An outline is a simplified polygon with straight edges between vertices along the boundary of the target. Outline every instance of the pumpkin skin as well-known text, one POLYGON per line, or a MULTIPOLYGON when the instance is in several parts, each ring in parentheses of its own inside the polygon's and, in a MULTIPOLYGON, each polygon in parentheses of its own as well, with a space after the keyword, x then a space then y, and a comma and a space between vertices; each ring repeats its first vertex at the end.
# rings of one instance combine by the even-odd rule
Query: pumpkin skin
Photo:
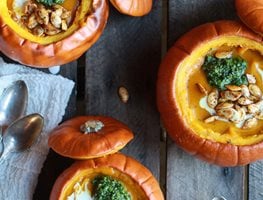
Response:
POLYGON ((91 7, 91 12, 85 19, 81 26, 74 32, 70 35, 58 41, 48 44, 40 44, 29 40, 24 38, 6 24, 4 19, 2 15, 0 15, 0 51, 12 59, 26 65, 34 67, 45 68, 52 66, 58 65, 62 65, 72 61, 78 58, 97 41, 103 30, 106 24, 108 17, 109 9, 107 0, 93 0, 91 7))
POLYGON ((152 0, 110 0, 110 1, 117 10, 122 13, 127 15, 134 16, 142 16, 147 14, 151 11, 152 5, 152 0))
POLYGON ((263 35, 263 1, 261 0, 236 0, 235 2, 237 13, 243 22, 254 31, 258 33, 259 34, 263 35))
MULTIPOLYGON (((93 169, 106 168, 112 168, 119 171, 124 174, 131 178, 141 189, 145 194, 148 200, 163 200, 164 198, 161 190, 157 181, 148 169, 132 158, 119 153, 114 154, 105 157, 82 161, 77 161, 70 167, 63 172, 57 179, 51 191, 50 200, 61 200, 66 199, 65 193, 67 192, 67 187, 71 182, 73 178, 80 177, 81 171, 93 169)), ((126 184, 125 180, 121 180, 125 186, 126 184)), ((136 193, 132 193, 132 195, 136 196, 136 193)))
POLYGON ((237 43, 244 38, 254 42, 262 48, 262 37, 252 32, 244 26, 234 21, 217 21, 217 22, 205 24, 195 28, 181 37, 169 50, 161 64, 159 71, 157 85, 157 103, 164 125, 172 139, 182 148, 189 153, 211 163, 223 166, 229 166, 244 165, 257 160, 263 158, 263 142, 258 143, 251 145, 236 145, 218 142, 199 137, 188 125, 182 114, 175 94, 176 88, 176 83, 178 69, 185 59, 189 58, 197 49, 210 48, 206 46, 209 42, 218 41, 224 38, 229 38, 229 42, 234 46, 239 44, 237 43))
POLYGON ((120 122, 112 118, 103 116, 81 116, 69 120, 63 123, 52 131, 49 137, 48 144, 54 151, 63 156, 72 158, 77 159, 87 159, 99 157, 114 153, 123 148, 129 141, 133 139, 133 134, 127 126, 120 122), (101 121, 104 125, 104 127, 96 133, 91 133, 85 134, 80 131, 80 126, 89 120, 96 120, 101 121))

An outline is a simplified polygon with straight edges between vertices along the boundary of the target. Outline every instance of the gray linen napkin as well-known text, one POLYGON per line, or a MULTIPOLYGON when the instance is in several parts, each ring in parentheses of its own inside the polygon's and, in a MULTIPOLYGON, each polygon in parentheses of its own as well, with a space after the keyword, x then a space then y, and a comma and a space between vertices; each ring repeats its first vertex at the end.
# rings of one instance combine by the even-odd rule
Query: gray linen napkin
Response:
POLYGON ((38 113, 44 117, 45 123, 43 130, 37 142, 27 151, 20 153, 10 153, 0 165, 0 200, 31 200, 37 183, 38 177, 49 150, 47 143, 49 132, 58 125, 58 123, 62 120, 74 83, 74 82, 60 76, 46 74, 40 71, 19 65, 11 64, 6 64, 0 57, 0 96, 4 88, 14 81, 19 80, 24 80, 28 88, 29 94, 27 114, 38 113))

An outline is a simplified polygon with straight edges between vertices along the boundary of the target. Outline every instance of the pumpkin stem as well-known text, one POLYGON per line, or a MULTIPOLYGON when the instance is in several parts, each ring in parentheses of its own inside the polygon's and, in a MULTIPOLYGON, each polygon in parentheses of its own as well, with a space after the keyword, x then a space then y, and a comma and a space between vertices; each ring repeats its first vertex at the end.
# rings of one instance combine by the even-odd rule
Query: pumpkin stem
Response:
POLYGON ((91 133, 93 132, 97 132, 101 130, 104 126, 104 125, 101 121, 97 120, 89 120, 84 123, 86 124, 81 125, 80 130, 85 134, 91 133))

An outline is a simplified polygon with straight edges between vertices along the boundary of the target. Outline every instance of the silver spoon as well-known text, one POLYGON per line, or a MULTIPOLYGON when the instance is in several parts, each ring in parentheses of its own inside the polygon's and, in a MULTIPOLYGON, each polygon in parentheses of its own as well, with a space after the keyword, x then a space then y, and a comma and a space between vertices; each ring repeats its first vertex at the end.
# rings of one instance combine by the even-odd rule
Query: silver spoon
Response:
POLYGON ((32 114, 27 116, 26 116, 17 120, 10 125, 5 131, 2 141, 2 149, 0 157, 1 159, 5 158, 8 153, 10 152, 14 152, 23 151, 27 149, 35 142, 42 130, 44 124, 44 120, 42 116, 38 114, 32 114))
MULTIPOLYGON (((6 127, 7 127, 13 122, 24 115, 27 106, 28 98, 28 92, 27 87, 24 81, 20 80, 13 82, 10 86, 5 89, 0 97, 0 133, 2 133, 1 129, 3 129, 3 132, 6 127)), ((0 138, 1 136, 3 134, 0 134, 0 138)))

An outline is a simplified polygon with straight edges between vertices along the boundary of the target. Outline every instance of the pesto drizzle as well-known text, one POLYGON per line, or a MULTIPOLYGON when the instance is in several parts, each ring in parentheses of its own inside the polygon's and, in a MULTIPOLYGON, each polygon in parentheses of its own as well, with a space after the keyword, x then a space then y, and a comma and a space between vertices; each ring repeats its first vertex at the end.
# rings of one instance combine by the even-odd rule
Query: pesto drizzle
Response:
POLYGON ((131 200, 131 196, 130 195, 125 187, 120 181, 116 180, 109 176, 103 176, 96 176, 92 182, 94 187, 94 192, 93 196, 94 200, 131 200))
POLYGON ((247 62, 241 58, 240 57, 222 58, 217 58, 211 55, 207 55, 205 59, 205 61, 202 67, 206 75, 208 81, 210 85, 215 87, 219 89, 220 90, 226 90, 225 86, 228 85, 236 85, 238 86, 243 85, 247 85, 248 83, 245 73, 245 71, 247 68, 247 62))

